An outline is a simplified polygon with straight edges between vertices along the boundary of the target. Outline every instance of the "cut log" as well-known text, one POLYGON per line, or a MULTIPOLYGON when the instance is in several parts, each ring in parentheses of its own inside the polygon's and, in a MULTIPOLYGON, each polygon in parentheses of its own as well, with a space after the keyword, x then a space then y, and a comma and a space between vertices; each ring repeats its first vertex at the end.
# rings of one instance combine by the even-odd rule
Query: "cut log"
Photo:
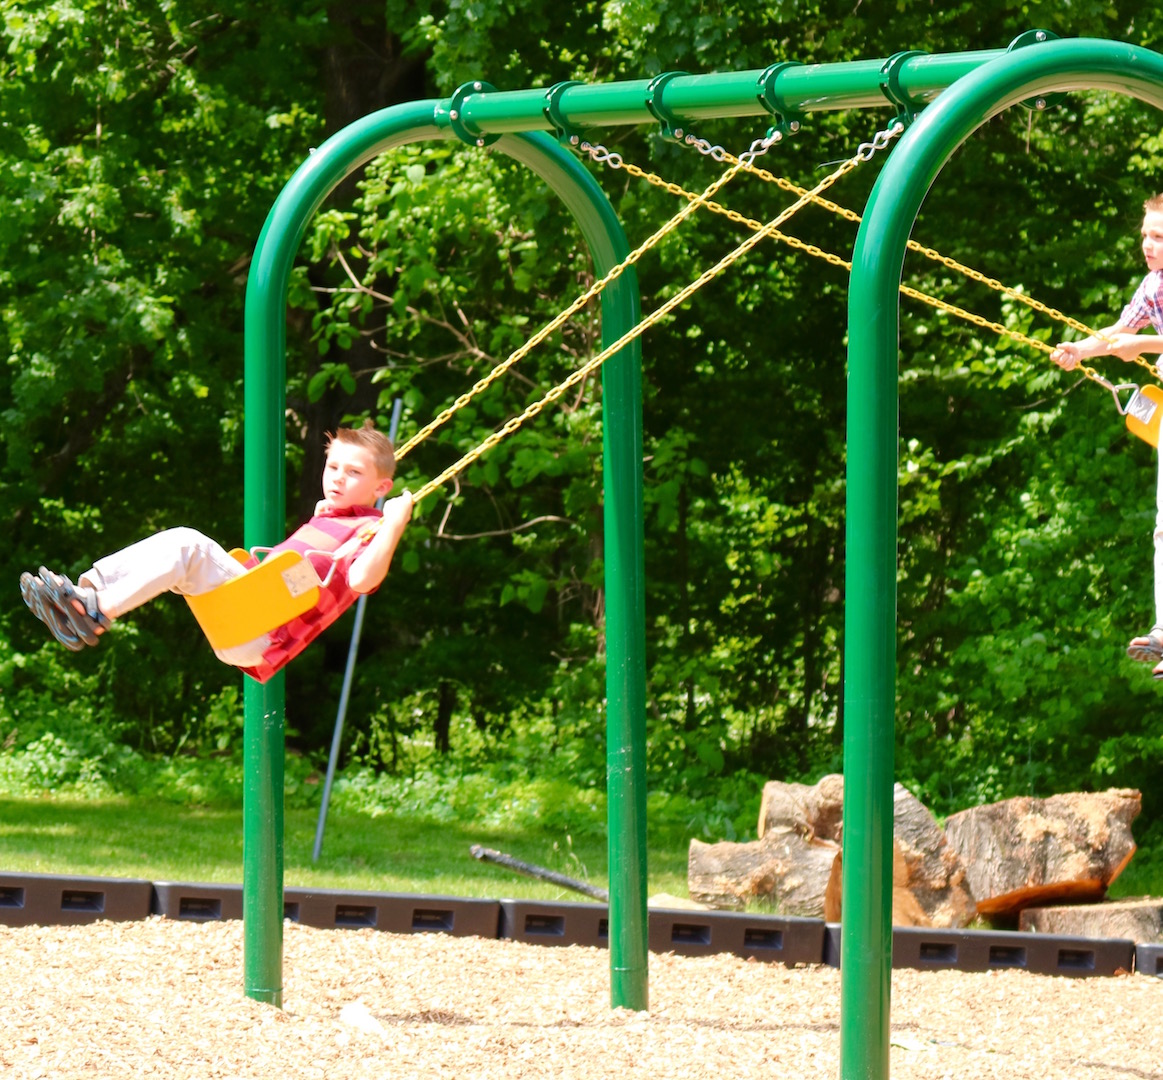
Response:
MULTIPOLYGON (((892 882, 892 922, 894 926, 957 928, 965 927, 976 915, 975 904, 966 884, 966 870, 960 859, 948 844, 944 833, 929 810, 906 788, 897 783, 894 789, 894 808, 892 882)), ((837 858, 833 872, 836 877, 832 890, 838 897, 842 858, 837 858)))
POLYGON ((1163 900, 1146 898, 1137 900, 1109 901, 1100 904, 1029 908, 1021 912, 1018 928, 1022 931, 1097 939, 1108 938, 1130 939, 1139 944, 1163 943, 1163 900))
POLYGON ((967 925, 976 915, 976 906, 967 884, 965 866, 928 808, 902 785, 896 784, 894 790, 894 854, 893 871, 894 925, 948 928, 959 928, 967 925))
POLYGON ((825 776, 815 785, 770 780, 763 788, 759 813, 757 835, 761 840, 769 829, 791 828, 806 838, 839 842, 843 807, 843 777, 837 773, 825 776))
POLYGON ((1098 901, 1136 851, 1130 824, 1141 810, 1141 794, 1135 789, 1114 789, 1099 793, 1071 793, 1044 798, 1020 797, 959 812, 946 820, 946 837, 965 865, 969 888, 982 915, 1011 918, 1027 907, 1043 907, 1059 901, 1098 901))
POLYGON ((723 842, 710 845, 692 838, 688 856, 688 888, 692 900, 718 909, 743 910, 749 901, 760 900, 770 903, 776 912, 785 915, 838 919, 838 895, 830 900, 827 894, 833 864, 839 853, 839 844, 807 839, 790 826, 768 830, 762 839, 746 843, 723 842))

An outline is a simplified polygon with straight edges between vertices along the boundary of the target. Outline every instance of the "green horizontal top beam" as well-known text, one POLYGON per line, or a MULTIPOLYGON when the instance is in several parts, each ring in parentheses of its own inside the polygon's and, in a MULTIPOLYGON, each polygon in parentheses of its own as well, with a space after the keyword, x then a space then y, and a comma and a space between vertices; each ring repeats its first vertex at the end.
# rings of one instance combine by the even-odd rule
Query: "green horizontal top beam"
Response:
MULTIPOLYGON (((688 122, 717 118, 770 115, 773 109, 788 117, 817 111, 895 107, 887 85, 892 74, 891 92, 914 104, 922 106, 962 76, 1006 53, 1004 49, 934 55, 907 52, 891 58, 812 65, 792 63, 754 70, 695 75, 680 73, 658 80, 636 80, 603 84, 577 83, 561 87, 554 95, 555 115, 570 129, 652 123, 658 118, 648 102, 667 115, 688 122)), ((547 128, 546 109, 553 89, 501 91, 483 84, 468 84, 436 107, 434 121, 440 127, 455 125, 475 138, 547 128)))

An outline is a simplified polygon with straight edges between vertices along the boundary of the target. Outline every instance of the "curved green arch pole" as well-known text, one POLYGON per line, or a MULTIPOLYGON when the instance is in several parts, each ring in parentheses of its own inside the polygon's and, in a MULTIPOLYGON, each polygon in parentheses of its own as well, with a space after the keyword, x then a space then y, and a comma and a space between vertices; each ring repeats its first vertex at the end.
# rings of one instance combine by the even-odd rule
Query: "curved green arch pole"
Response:
MULTIPOLYGON (((647 1008, 647 951, 645 797, 645 646, 640 345, 636 340, 610 359, 603 367, 603 431, 609 787, 611 1004, 640 1010, 647 1008)), ((293 176, 272 207, 258 241, 248 276, 245 313, 245 543, 249 546, 276 544, 285 534, 285 305, 291 267, 309 220, 327 196, 345 177, 387 149, 410 142, 453 138, 446 106, 432 100, 388 108, 354 123, 323 143, 293 176)), ((247 996, 278 1006, 282 1001, 282 964, 285 714, 285 682, 281 673, 265 684, 244 680, 244 983, 247 996)), ((563 200, 576 219, 600 276, 622 260, 629 249, 621 226, 603 192, 577 158, 543 132, 506 136, 495 145, 539 174, 563 200)), ((638 322, 638 282, 632 268, 602 292, 603 343, 612 345, 638 322)))
POLYGON ((1051 41, 1013 51, 962 77, 924 111, 888 159, 872 191, 856 241, 850 285, 846 553, 844 815, 842 910, 841 1077, 845 1080, 888 1077, 891 955, 891 885, 895 684, 899 293, 907 239, 928 189, 957 146, 992 116, 1022 101, 1054 91, 1097 89, 1127 94, 1163 109, 1163 57, 1127 44, 1091 40, 1051 41))

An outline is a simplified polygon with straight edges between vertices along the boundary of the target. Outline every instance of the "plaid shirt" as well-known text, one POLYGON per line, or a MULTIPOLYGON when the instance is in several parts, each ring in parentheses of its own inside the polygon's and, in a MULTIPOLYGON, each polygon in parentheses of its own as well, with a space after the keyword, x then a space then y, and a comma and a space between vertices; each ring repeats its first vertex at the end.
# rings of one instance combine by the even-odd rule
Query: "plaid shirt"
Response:
POLYGON ((1131 330, 1137 330, 1149 324, 1159 333, 1163 335, 1163 271, 1156 270, 1149 273, 1142 281, 1120 316, 1119 324, 1131 330))

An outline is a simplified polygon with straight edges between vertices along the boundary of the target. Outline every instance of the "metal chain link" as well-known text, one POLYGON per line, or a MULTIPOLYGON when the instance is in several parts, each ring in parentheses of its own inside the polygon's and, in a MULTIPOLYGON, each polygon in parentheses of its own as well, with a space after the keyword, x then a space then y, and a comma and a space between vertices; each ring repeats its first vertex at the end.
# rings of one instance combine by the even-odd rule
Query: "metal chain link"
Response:
MULTIPOLYGON (((907 248, 955 272, 1081 333, 1108 343, 1111 339, 1064 312, 977 270, 916 241, 909 238, 907 248)), ((1054 348, 1010 329, 997 330, 999 324, 982 319, 956 306, 902 286, 901 292, 922 302, 931 304, 975 324, 1014 338, 1048 354, 1054 348)), ((868 159, 877 151, 886 147, 890 139, 902 133, 905 127, 898 122, 874 136, 872 142, 861 144, 857 151, 868 159)), ((747 162, 744 166, 759 178, 772 183, 791 194, 802 195, 806 190, 793 182, 747 162)), ((856 224, 862 221, 861 215, 827 199, 816 197, 812 202, 856 224)), ((843 259, 828 256, 818 248, 792 242, 790 237, 778 237, 786 243, 827 259, 837 265, 851 267, 843 259)), ((1144 368, 1156 379, 1162 378, 1158 366, 1140 355, 1130 361, 1144 368)), ((1110 389, 1110 384, 1092 368, 1080 363, 1079 367, 1084 374, 1110 389)), ((740 217, 717 204, 707 203, 708 209, 724 214, 730 219, 740 221, 740 217)), ((733 163, 739 160, 723 150, 717 161, 733 163)), ((701 150, 704 141, 688 134, 686 141, 701 150)))
POLYGON ((876 153, 886 149, 893 139, 899 137, 905 130, 905 124, 899 120, 895 120, 888 128, 876 133, 871 142, 863 143, 858 147, 857 154, 864 161, 870 160, 876 153))
MULTIPOLYGON (((554 332, 672 231, 746 166, 737 158, 732 165, 699 196, 676 185, 669 185, 657 178, 671 194, 680 195, 688 199, 688 203, 620 262, 594 283, 540 330, 457 399, 401 446, 396 455, 397 460, 403 459, 421 442, 554 332)), ((622 157, 599 145, 582 142, 578 148, 580 152, 588 153, 595 161, 607 164, 612 168, 625 168, 634 175, 647 176, 639 167, 624 163, 622 157)))
MULTIPOLYGON (((852 272, 851 262, 783 233, 779 227, 808 202, 814 202, 859 223, 860 216, 820 197, 821 193, 860 164, 884 150, 904 131, 904 124, 897 121, 857 148, 857 152, 809 191, 754 166, 754 160, 782 139, 782 132, 775 129, 737 158, 721 147, 690 135, 684 141, 718 163, 729 162, 732 167, 698 195, 635 165, 601 145, 583 141, 577 148, 596 163, 623 170, 687 201, 684 207, 614 268, 577 298, 569 307, 401 448, 399 458, 562 324, 702 205, 752 230, 752 236, 564 380, 419 489, 413 497, 419 503, 595 371, 610 357, 650 328, 768 236, 852 272), (711 197, 744 168, 798 195, 797 201, 766 225, 717 203, 711 197)), ((908 246, 945 266, 1076 328, 1090 333, 1083 324, 983 274, 910 240, 908 246)), ((985 329, 1047 353, 1054 351, 1048 344, 903 284, 901 293, 985 329)), ((1081 363, 1077 367, 1084 375, 1112 392, 1121 413, 1118 391, 1132 388, 1128 383, 1115 387, 1091 366, 1081 363)), ((1136 361, 1154 371, 1154 367, 1138 357, 1136 361)))
MULTIPOLYGON (((840 165, 837 169, 766 225, 760 225, 752 235, 629 330, 537 401, 532 403, 519 415, 511 418, 481 443, 420 488, 413 496, 415 502, 419 502, 469 466, 505 438, 599 368, 609 358, 641 335, 767 237, 778 234, 780 226, 820 193, 866 160, 858 154, 840 165)), ((737 165, 707 189, 706 195, 716 190, 742 165, 737 165)), ((693 208, 696 202, 687 205, 693 208)))

